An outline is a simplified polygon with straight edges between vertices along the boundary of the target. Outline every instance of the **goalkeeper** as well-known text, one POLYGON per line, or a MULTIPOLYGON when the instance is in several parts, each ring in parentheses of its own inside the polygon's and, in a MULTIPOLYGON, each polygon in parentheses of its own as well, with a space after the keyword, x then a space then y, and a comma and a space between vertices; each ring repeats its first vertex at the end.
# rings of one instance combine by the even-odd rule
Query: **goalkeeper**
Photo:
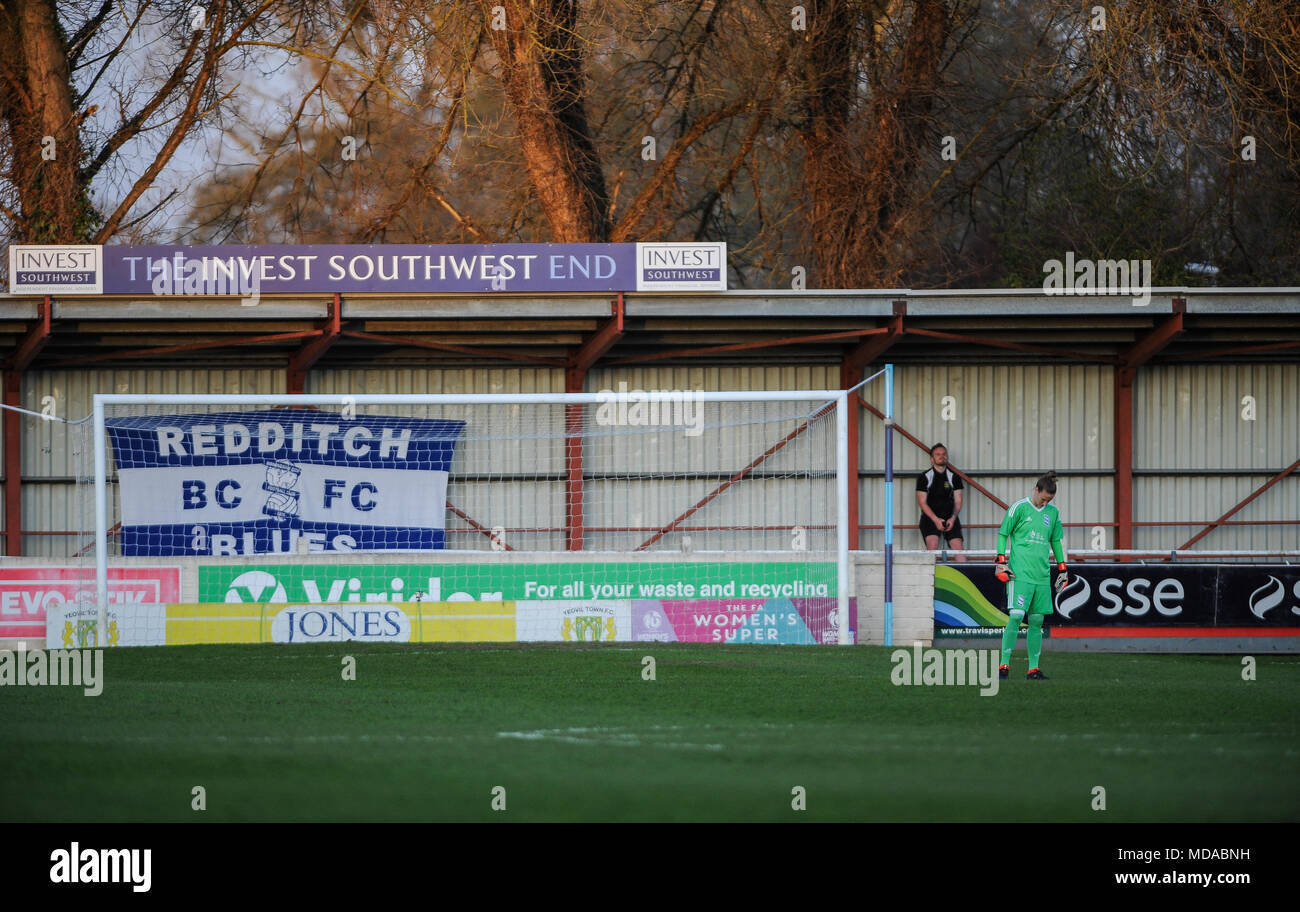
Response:
POLYGON ((1010 663, 1021 621, 1028 619, 1027 643, 1030 668, 1026 678, 1037 680, 1047 679, 1039 667, 1042 644, 1042 628, 1045 617, 1054 612, 1050 582, 1050 561, 1053 551, 1059 573, 1056 585, 1059 592, 1067 583, 1062 523, 1057 508, 1050 504, 1056 493, 1056 473, 1050 472, 1038 480, 1032 497, 1022 499, 1011 506, 1001 524, 997 541, 996 574, 998 579, 1007 584, 1007 608, 1009 619, 1003 633, 999 678, 1009 678, 1010 663))

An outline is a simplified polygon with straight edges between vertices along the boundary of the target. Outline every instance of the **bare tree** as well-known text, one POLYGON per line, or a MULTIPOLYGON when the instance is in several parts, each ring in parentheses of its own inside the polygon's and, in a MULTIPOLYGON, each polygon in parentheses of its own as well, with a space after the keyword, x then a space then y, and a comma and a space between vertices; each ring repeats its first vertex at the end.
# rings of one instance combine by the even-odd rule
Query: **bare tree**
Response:
POLYGON ((579 5, 575 0, 482 0, 486 16, 502 16, 504 28, 491 27, 488 31, 501 66, 501 79, 512 108, 529 177, 547 219, 552 240, 558 242, 607 241, 609 234, 606 185, 586 114, 582 45, 577 29, 579 5))
POLYGON ((1211 7, 1197 3, 1108 5, 1104 31, 1075 0, 981 4, 976 0, 815 0, 801 22, 788 7, 749 0, 607 0, 601 3, 458 0, 335 0, 320 5, 313 30, 284 45, 298 62, 298 87, 270 124, 247 104, 225 104, 227 139, 243 148, 200 192, 197 236, 205 239, 411 241, 717 239, 729 241, 733 282, 766 285, 794 265, 811 265, 815 284, 844 287, 1037 283, 1043 261, 1070 249, 1096 256, 1152 257, 1160 276, 1176 278, 1189 257, 1228 262, 1247 275, 1290 276, 1296 272, 1295 152, 1295 14, 1279 0, 1211 7), (1260 143, 1260 161, 1244 164, 1239 144, 1248 134, 1260 143), (358 142, 354 160, 340 154, 345 137, 358 142))
MULTIPOLYGON (((82 158, 81 125, 90 111, 80 110, 71 77, 73 47, 61 24, 54 0, 6 0, 0 4, 0 113, 6 126, 4 215, 12 238, 33 243, 88 240, 93 234, 98 219, 81 176, 82 158)), ((97 17, 102 21, 110 4, 106 2, 97 17)), ((94 29, 95 18, 82 27, 94 29)), ((85 36, 80 34, 73 39, 84 43, 85 36)))
POLYGON ((217 112, 230 93, 220 87, 224 68, 252 48, 281 48, 280 34, 309 30, 311 0, 213 0, 201 6, 188 0, 103 0, 95 5, 60 0, 3 0, 0 4, 0 109, 5 135, 0 151, 0 203, 5 235, 16 242, 102 242, 149 216, 158 204, 140 213, 140 205, 181 148, 217 112), (92 187, 111 171, 116 184, 93 206, 92 187))

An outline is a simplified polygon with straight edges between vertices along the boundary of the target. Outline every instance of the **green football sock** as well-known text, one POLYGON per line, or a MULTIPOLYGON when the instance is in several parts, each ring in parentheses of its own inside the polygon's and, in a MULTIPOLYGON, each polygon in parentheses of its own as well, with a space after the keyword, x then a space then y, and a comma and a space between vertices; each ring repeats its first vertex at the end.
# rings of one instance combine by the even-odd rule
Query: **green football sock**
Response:
POLYGON ((1016 642, 1023 613, 1022 611, 1013 611, 1010 616, 1002 637, 1001 660, 1001 665, 1009 665, 1016 642))
POLYGON ((1029 655, 1029 666, 1030 670, 1038 668, 1041 654, 1043 634, 1042 627, 1044 616, 1040 614, 1034 614, 1029 617, 1028 621, 1027 644, 1029 655))

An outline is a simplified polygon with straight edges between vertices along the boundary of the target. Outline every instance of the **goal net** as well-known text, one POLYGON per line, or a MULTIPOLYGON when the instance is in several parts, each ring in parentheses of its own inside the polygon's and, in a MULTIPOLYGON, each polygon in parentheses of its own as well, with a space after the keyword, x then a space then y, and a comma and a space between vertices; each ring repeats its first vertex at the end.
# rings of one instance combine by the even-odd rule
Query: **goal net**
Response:
POLYGON ((79 503, 94 503, 95 581, 101 624, 117 622, 118 642, 295 642, 329 640, 688 641, 754 643, 848 643, 851 639, 847 517, 847 397, 838 391, 648 393, 624 388, 592 394, 373 396, 97 396, 93 425, 95 467, 79 486, 79 503), (110 574, 143 567, 178 568, 182 598, 111 619, 110 574))

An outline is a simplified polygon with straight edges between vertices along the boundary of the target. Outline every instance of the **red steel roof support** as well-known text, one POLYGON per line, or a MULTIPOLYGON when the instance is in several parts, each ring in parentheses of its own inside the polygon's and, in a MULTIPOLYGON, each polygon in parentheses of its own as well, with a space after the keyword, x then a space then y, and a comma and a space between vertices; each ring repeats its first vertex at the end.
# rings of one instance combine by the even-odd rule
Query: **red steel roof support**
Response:
POLYGON ((50 340, 52 303, 50 296, 44 296, 38 305, 37 321, 29 330, 14 354, 5 365, 4 388, 4 404, 13 407, 4 410, 5 530, 5 555, 18 556, 22 554, 22 535, 23 519, 21 485, 22 479, 22 414, 11 409, 21 407, 22 374, 50 340))
POLYGON ((1114 377, 1114 520, 1116 527, 1116 550, 1131 550, 1133 546, 1133 391, 1137 370, 1184 332, 1185 299, 1175 298, 1172 303, 1174 313, 1119 357, 1114 377))
POLYGON ((1133 530, 1133 385, 1136 372, 1132 367, 1120 366, 1114 371, 1114 444, 1114 521, 1116 525, 1116 536, 1115 549, 1120 550, 1132 550, 1133 530))
POLYGON ((123 360, 169 354, 179 354, 217 348, 229 348, 247 345, 315 338, 323 335, 321 330, 302 331, 186 344, 130 350, 64 360, 50 363, 50 367, 79 366, 89 363, 117 360, 123 360))
MULTIPOLYGON (((581 347, 570 354, 565 368, 571 372, 575 371, 584 377, 587 371, 623 337, 625 330, 625 309, 623 293, 621 291, 612 305, 612 316, 602 324, 591 337, 584 341, 581 347)), ((566 392, 582 392, 581 388, 575 389, 567 388, 570 384, 566 382, 566 392)))
POLYGON ((565 362, 558 359, 519 354, 477 347, 463 346, 420 339, 391 336, 351 330, 345 330, 340 333, 341 337, 358 339, 396 346, 422 348, 459 353, 477 357, 492 358, 553 366, 564 366, 565 362))
POLYGON ((339 339, 341 331, 341 299, 339 293, 334 293, 328 307, 326 324, 321 331, 321 335, 307 342, 290 357, 287 370, 287 392, 291 395, 302 395, 305 391, 306 377, 309 370, 339 339))
MULTIPOLYGON (((893 301, 894 315, 885 328, 886 332, 863 339, 843 359, 840 366, 840 389, 852 389, 861 382, 864 369, 892 346, 904 333, 903 323, 906 312, 906 301, 893 301)), ((863 398, 856 394, 848 412, 848 420, 850 483, 847 507, 851 550, 857 550, 861 547, 860 506, 860 412, 857 405, 863 398)))
POLYGON ((1111 356, 1098 355, 1082 355, 1078 352, 1012 342, 988 337, 928 330, 908 327, 904 332, 908 335, 915 335, 950 340, 972 344, 1027 352, 1078 361, 1112 363, 1116 360, 1111 356))
POLYGON ((1289 341, 1249 346, 1242 346, 1174 355, 1168 356, 1172 359, 1191 359, 1214 358, 1230 355, 1282 350, 1300 347, 1300 340, 1289 341))
MULTIPOLYGON (((565 404, 565 494, 566 550, 581 551, 584 546, 585 533, 584 488, 584 406, 577 404, 565 404)), ((565 372, 565 392, 570 393, 584 393, 587 371, 622 338, 625 331, 625 306, 622 292, 612 304, 612 315, 583 345, 569 356, 565 372)))
MULTIPOLYGON (((847 508, 849 532, 849 550, 860 550, 860 482, 859 478, 860 462, 860 411, 857 405, 858 397, 855 396, 848 409, 848 448, 849 486, 847 508)), ((851 355, 840 364, 840 389, 851 389, 862 380, 862 368, 851 363, 851 355)))
POLYGON ((475 531, 485 536, 502 550, 511 551, 515 550, 502 539, 497 537, 493 530, 483 525, 448 501, 447 506, 448 510, 471 526, 475 531))
POLYGON ((1267 482, 1181 546, 1176 550, 1186 550, 1211 532, 1231 516, 1246 506, 1284 478, 1300 468, 1300 458, 1267 482))
POLYGON ((756 342, 732 344, 702 348, 679 349, 668 352, 631 356, 610 360, 609 364, 622 364, 735 351, 740 351, 832 340, 858 338, 866 336, 882 335, 889 332, 889 327, 883 327, 806 336, 781 338, 756 342))

